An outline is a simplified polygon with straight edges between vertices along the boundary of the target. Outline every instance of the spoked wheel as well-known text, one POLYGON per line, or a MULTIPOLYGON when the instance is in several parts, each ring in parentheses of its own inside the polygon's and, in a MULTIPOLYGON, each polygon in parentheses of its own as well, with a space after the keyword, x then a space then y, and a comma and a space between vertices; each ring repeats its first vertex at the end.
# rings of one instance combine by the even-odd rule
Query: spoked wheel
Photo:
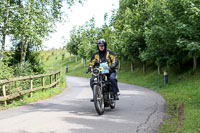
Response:
POLYGON ((100 87, 101 86, 95 85, 94 86, 94 102, 95 108, 98 114, 101 115, 104 113, 104 100, 102 91, 100 87))
POLYGON ((110 105, 110 108, 113 109, 115 109, 115 103, 116 103, 114 99, 110 105))

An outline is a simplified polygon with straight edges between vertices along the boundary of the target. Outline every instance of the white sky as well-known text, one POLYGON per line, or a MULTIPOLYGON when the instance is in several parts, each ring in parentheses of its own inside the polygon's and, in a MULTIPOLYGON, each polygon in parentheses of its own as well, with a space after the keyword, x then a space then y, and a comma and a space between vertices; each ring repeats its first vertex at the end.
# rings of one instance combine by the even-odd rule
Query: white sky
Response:
POLYGON ((49 39, 49 40, 43 42, 44 46, 48 47, 46 48, 48 49, 55 48, 59 48, 64 46, 62 37, 63 37, 69 40, 70 32, 70 31, 74 25, 79 26, 85 24, 85 22, 90 20, 93 16, 95 19, 96 25, 97 27, 101 27, 104 23, 104 14, 107 13, 109 18, 112 14, 111 10, 116 9, 119 7, 119 0, 87 0, 84 4, 83 6, 79 4, 76 5, 72 7, 71 12, 70 12, 66 10, 64 11, 68 12, 68 17, 67 22, 60 24, 62 23, 58 23, 57 26, 57 30, 55 33, 51 34, 51 36, 49 39))

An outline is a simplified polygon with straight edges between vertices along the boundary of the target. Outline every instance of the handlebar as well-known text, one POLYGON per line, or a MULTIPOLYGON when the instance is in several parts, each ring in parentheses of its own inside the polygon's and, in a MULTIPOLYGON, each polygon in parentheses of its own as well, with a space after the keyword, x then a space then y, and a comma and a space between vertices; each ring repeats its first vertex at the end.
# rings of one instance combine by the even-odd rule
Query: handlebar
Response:
MULTIPOLYGON (((110 72, 110 67, 101 67, 100 71, 103 69, 108 69, 110 72)), ((86 74, 93 72, 94 69, 90 70, 92 71, 87 71, 86 74)), ((100 67, 99 66, 99 68, 100 68, 100 67)))
POLYGON ((86 74, 93 72, 91 71, 87 71, 86 74))

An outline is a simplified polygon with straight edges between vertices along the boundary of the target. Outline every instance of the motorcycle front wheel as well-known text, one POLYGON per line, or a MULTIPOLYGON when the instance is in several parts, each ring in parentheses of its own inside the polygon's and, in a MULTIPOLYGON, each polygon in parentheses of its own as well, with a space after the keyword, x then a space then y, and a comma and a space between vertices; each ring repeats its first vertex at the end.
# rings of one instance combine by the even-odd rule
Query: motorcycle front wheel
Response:
POLYGON ((95 108, 97 112, 99 115, 103 115, 105 107, 104 106, 104 99, 102 91, 100 86, 96 85, 94 85, 94 93, 93 91, 94 95, 93 94, 94 98, 94 102, 95 108))

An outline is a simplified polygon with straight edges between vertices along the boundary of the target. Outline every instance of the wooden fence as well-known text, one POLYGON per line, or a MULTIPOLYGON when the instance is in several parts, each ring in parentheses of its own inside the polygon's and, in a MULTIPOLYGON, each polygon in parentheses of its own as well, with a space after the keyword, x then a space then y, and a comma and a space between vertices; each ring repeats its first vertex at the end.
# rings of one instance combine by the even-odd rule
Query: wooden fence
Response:
POLYGON ((30 93, 30 97, 32 97, 33 94, 31 93, 37 90, 43 89, 50 88, 57 85, 60 81, 60 77, 61 71, 57 71, 57 72, 47 74, 43 74, 31 76, 18 77, 6 80, 1 80, 0 82, 0 86, 2 90, 2 93, 0 93, 0 102, 4 102, 5 105, 7 105, 7 100, 13 99, 17 97, 22 96, 22 95, 30 93), (45 84, 47 79, 49 79, 48 84, 48 85, 45 84), (24 84, 19 83, 17 82, 23 82, 24 84), (38 85, 39 83, 39 86, 36 86, 36 84, 38 85), (14 84, 15 85, 10 85, 10 84, 14 84), (41 77, 41 81, 40 79, 41 77), (35 83, 34 81, 35 79, 35 83), (24 85, 25 84, 27 85, 24 85), (10 87, 11 86, 13 87, 10 87), (34 87, 35 86, 37 87, 34 87), (13 91, 14 90, 16 91, 13 91))

